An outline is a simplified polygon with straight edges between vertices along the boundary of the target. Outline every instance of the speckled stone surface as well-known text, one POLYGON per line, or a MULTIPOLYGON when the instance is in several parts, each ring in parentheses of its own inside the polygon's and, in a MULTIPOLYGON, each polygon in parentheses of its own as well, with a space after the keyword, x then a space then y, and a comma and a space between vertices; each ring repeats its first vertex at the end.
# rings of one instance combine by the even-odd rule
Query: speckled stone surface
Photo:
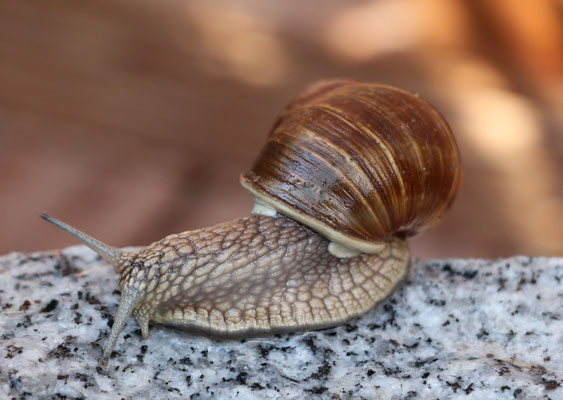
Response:
POLYGON ((117 274, 86 247, 78 246, 54 252, 27 254, 12 253, 0 258, 0 398, 31 399, 87 398, 130 399, 144 398, 241 399, 440 399, 455 398, 480 399, 563 399, 563 259, 521 257, 490 261, 478 260, 416 261, 406 283, 389 299, 361 318, 345 326, 321 331, 233 341, 210 339, 163 326, 152 326, 149 340, 142 340, 135 320, 129 319, 107 369, 99 367, 97 362, 118 305, 117 274))

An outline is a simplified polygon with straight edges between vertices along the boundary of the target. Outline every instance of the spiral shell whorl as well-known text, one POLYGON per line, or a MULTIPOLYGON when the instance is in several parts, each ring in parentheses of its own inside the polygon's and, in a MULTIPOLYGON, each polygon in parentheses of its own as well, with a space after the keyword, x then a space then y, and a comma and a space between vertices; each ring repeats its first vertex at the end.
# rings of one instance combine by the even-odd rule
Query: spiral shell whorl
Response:
POLYGON ((454 199, 460 182, 460 156, 454 138, 446 122, 434 107, 419 97, 399 89, 383 85, 341 80, 320 82, 308 89, 290 105, 274 126, 263 149, 250 170, 241 176, 241 183, 260 200, 317 231, 332 240, 365 252, 373 252, 384 238, 399 233, 411 235, 423 229, 443 215, 454 199))

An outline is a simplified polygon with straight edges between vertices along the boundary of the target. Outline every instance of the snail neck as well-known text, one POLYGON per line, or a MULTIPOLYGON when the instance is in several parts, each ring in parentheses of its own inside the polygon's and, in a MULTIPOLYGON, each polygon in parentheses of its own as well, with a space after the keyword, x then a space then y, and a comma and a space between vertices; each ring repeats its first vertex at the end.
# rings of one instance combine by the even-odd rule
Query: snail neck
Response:
POLYGON ((331 241, 329 245, 328 244, 328 249, 329 253, 336 257, 341 258, 347 258, 354 257, 362 253, 355 249, 348 247, 337 242, 331 241))
MULTIPOLYGON (((361 254, 362 252, 355 248, 349 246, 339 241, 331 240, 328 246, 328 252, 332 255, 339 258, 349 258, 357 256, 361 254)), ((279 212, 273 206, 262 201, 258 198, 256 198, 251 214, 271 217, 275 217, 279 212)), ((381 249, 383 249, 385 245, 382 242, 381 249)))
POLYGON ((270 205, 261 201, 257 199, 256 198, 253 208, 251 212, 251 214, 273 217, 278 213, 276 209, 270 205))

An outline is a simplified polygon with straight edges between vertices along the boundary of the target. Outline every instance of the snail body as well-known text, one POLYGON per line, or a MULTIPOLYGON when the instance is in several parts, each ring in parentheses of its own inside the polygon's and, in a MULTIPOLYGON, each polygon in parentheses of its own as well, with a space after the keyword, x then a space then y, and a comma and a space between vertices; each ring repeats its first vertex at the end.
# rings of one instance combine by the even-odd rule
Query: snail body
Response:
POLYGON ((134 253, 113 248, 46 214, 42 217, 82 241, 115 267, 120 276, 121 302, 100 362, 107 364, 120 332, 132 314, 140 326, 143 338, 148 337, 149 321, 194 329, 221 336, 245 336, 292 330, 317 329, 341 324, 364 313, 390 294, 406 275, 410 258, 406 237, 424 229, 443 214, 453 201, 460 179, 459 156, 453 136, 444 120, 431 105, 414 95, 388 86, 344 80, 321 82, 309 88, 289 106, 273 127, 266 145, 251 168, 241 176, 241 184, 255 196, 255 206, 250 215, 211 227, 170 235, 134 253))

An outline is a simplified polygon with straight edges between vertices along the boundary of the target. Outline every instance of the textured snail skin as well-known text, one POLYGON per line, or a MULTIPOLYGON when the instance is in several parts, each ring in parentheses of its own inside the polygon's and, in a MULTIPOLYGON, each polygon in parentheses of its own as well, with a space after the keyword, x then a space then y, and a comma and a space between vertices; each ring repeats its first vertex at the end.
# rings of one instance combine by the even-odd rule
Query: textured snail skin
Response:
POLYGON ((84 241, 87 245, 99 252, 101 246, 105 248, 104 258, 113 264, 120 276, 119 284, 122 294, 118 311, 100 363, 106 366, 120 333, 132 313, 141 328, 143 338, 148 338, 149 321, 203 331, 213 335, 241 337, 285 331, 317 329, 338 325, 364 313, 389 295, 405 276, 409 262, 409 247, 405 240, 392 236, 383 242, 379 254, 363 254, 348 258, 337 258, 328 252, 329 241, 301 224, 279 214, 275 216, 251 215, 212 227, 170 235, 136 252, 127 252, 112 248, 61 222, 43 214, 43 218, 84 241))

